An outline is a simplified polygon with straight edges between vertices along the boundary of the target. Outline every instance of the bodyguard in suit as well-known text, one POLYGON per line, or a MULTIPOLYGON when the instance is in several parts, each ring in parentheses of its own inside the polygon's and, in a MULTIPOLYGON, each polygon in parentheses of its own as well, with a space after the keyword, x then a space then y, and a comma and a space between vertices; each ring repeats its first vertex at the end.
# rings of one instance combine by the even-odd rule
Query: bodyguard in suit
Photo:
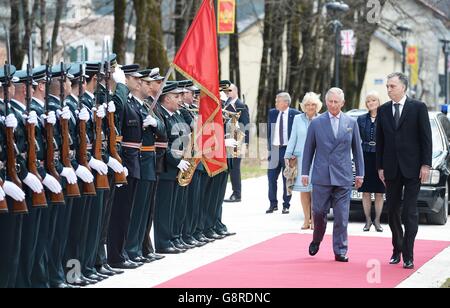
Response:
POLYGON ((389 264, 398 264, 403 254, 404 269, 414 269, 414 243, 418 228, 418 218, 417 199, 421 184, 428 180, 432 161, 432 137, 430 123, 426 105, 422 102, 407 97, 406 92, 408 88, 408 79, 403 73, 394 73, 388 76, 387 89, 391 101, 379 107, 376 144, 376 159, 379 176, 386 186, 386 200, 389 211, 389 225, 392 232, 393 254, 389 264), (405 228, 405 234, 402 228, 402 217, 405 228), (403 208, 401 212, 402 195, 403 193, 403 208))
MULTIPOLYGON (((285 92, 277 94, 276 101, 276 108, 269 111, 267 136, 268 135, 269 166, 268 170, 269 196, 270 206, 266 213, 272 213, 278 210, 277 189, 277 183, 280 172, 285 169, 285 162, 284 158, 291 132, 295 116, 301 113, 300 112, 289 107, 291 104, 291 98, 289 94, 285 92)), ((287 196, 286 179, 282 174, 283 180, 283 214, 288 214, 289 212, 291 196, 287 196)))
MULTIPOLYGON (((241 113, 238 121, 241 131, 245 132, 245 136, 244 145, 242 145, 243 149, 247 148, 249 141, 249 132, 246 128, 250 121, 250 118, 248 108, 245 104, 240 101, 239 97, 238 88, 232 83, 227 91, 228 99, 225 104, 224 107, 225 110, 236 113, 239 112, 241 113)), ((241 182, 241 157, 236 158, 229 158, 233 161, 229 163, 230 168, 230 172, 229 172, 232 185, 233 192, 229 199, 225 200, 225 202, 241 202, 241 189, 242 191, 241 182)), ((229 137, 234 139, 234 136, 229 137)))
POLYGON ((336 262, 347 262, 348 240, 347 228, 349 215, 350 197, 353 181, 351 152, 356 166, 356 176, 355 185, 357 189, 362 185, 364 174, 364 162, 360 136, 357 121, 344 114, 341 110, 345 102, 344 92, 338 88, 331 88, 326 95, 327 112, 312 121, 309 127, 305 144, 302 163, 302 182, 305 187, 311 182, 313 186, 313 215, 315 224, 313 240, 309 248, 310 255, 316 255, 325 233, 327 224, 327 214, 330 208, 333 207, 334 220, 333 241, 333 248, 336 262), (308 177, 314 160, 312 179, 308 177))

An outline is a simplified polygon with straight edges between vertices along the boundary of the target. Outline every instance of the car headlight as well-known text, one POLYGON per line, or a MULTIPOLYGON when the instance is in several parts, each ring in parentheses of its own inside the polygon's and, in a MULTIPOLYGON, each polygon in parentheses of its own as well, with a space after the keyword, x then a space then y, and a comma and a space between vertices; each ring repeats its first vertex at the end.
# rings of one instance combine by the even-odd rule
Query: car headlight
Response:
POLYGON ((438 170, 432 170, 434 169, 430 170, 430 173, 428 181, 424 184, 428 185, 435 185, 439 183, 440 179, 440 171, 438 170))

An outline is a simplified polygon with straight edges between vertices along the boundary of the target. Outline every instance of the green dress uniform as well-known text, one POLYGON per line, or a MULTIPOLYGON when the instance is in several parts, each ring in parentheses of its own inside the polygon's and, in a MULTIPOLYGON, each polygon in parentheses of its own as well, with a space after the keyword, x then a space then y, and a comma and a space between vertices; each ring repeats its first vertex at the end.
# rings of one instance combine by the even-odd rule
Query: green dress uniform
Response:
MULTIPOLYGON (((155 143, 156 136, 165 136, 166 134, 164 123, 157 117, 154 114, 157 124, 156 128, 151 126, 144 128, 140 159, 140 167, 141 177, 137 185, 136 197, 134 202, 128 235, 125 248, 128 257, 133 261, 146 261, 143 254, 143 243, 152 204, 151 200, 154 196, 156 185, 156 166, 155 143)), ((144 119, 152 113, 149 110, 148 102, 143 102, 135 98, 141 108, 141 113, 144 119)))

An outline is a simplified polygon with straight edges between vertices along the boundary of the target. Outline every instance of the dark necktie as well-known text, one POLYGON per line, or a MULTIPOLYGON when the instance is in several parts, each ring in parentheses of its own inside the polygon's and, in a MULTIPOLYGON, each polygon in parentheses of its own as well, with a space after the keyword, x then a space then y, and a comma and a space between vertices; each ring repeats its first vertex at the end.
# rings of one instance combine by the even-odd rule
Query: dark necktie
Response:
POLYGON ((395 110, 394 117, 395 127, 398 128, 400 116, 400 108, 399 110, 400 105, 399 103, 395 103, 394 106, 395 110))
POLYGON ((283 134, 284 128, 284 122, 283 118, 284 112, 282 112, 280 117, 279 134, 280 146, 284 146, 284 132, 283 134))

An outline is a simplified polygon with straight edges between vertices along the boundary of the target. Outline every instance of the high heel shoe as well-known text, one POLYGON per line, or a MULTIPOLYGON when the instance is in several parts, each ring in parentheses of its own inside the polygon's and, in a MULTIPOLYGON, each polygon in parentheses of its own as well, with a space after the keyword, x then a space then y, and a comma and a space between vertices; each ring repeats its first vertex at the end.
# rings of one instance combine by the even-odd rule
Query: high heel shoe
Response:
POLYGON ((375 228, 377 232, 383 232, 383 229, 379 223, 375 222, 373 223, 375 228))
POLYGON ((368 223, 367 222, 363 229, 364 232, 366 232, 370 231, 370 227, 371 229, 372 222, 368 223))
POLYGON ((301 230, 309 230, 310 229, 310 225, 305 223, 301 228, 301 230))

